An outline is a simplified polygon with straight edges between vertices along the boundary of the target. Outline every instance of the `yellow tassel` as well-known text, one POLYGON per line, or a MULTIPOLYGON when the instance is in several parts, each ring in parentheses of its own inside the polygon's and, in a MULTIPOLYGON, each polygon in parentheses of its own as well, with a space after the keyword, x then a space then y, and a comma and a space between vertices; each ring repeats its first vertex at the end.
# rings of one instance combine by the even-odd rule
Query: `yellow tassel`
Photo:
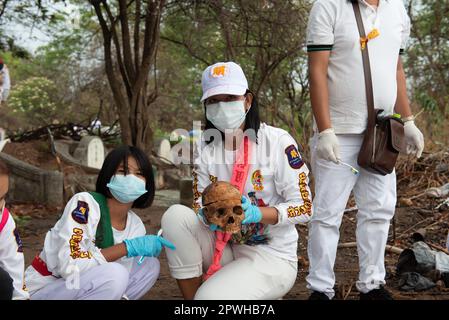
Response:
POLYGON ((377 28, 374 28, 368 35, 368 39, 372 40, 373 39, 379 36, 380 34, 380 33, 377 28))
POLYGON ((366 47, 367 41, 368 43, 368 38, 364 37, 361 37, 360 40, 361 50, 364 50, 366 47))
POLYGON ((360 38, 361 50, 363 50, 365 49, 368 42, 368 41, 373 39, 379 36, 380 34, 379 30, 376 28, 374 28, 368 35, 367 37, 362 37, 360 38))

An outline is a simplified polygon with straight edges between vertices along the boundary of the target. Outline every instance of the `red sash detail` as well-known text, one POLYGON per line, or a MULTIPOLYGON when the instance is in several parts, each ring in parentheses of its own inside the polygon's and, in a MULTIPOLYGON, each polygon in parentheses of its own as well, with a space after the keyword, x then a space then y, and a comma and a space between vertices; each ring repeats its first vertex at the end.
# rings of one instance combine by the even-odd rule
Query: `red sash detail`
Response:
POLYGON ((0 223, 0 232, 2 231, 6 224, 10 215, 9 211, 5 206, 3 213, 0 223))
MULTIPOLYGON (((247 178, 249 169, 250 149, 249 143, 249 139, 246 135, 243 142, 240 146, 235 163, 234 163, 232 176, 230 182, 234 186, 239 189, 240 193, 243 194, 243 192, 247 178)), ((217 230, 215 232, 216 238, 214 255, 212 264, 209 268, 204 276, 204 280, 206 280, 216 272, 221 269, 220 261, 227 243, 231 238, 232 234, 217 230)))
POLYGON ((46 264, 39 256, 39 254, 37 254, 32 262, 32 264, 33 268, 43 276, 51 276, 52 274, 48 269, 46 264))
POLYGON ((249 145, 249 138, 245 135, 243 145, 243 151, 241 148, 241 144, 237 157, 235 164, 234 162, 233 172, 230 183, 239 189, 240 193, 243 194, 243 192, 247 178, 249 169, 250 150, 249 145))

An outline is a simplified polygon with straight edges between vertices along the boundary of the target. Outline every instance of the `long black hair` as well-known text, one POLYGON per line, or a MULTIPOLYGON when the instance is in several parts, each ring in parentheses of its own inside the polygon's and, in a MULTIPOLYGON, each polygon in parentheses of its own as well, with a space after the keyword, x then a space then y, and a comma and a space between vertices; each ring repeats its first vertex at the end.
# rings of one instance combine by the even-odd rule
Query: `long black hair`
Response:
POLYGON ((146 188, 147 192, 134 201, 132 208, 145 208, 150 207, 154 199, 155 189, 154 175, 153 174, 152 166, 148 157, 141 149, 133 146, 125 145, 118 147, 110 152, 105 159, 97 179, 96 186, 96 192, 103 194, 106 198, 111 198, 112 196, 107 185, 115 174, 120 165, 123 164, 125 175, 128 174, 128 157, 133 157, 136 161, 142 174, 146 180, 146 188))
MULTIPOLYGON (((257 137, 258 131, 260 127, 260 119, 258 103, 256 97, 250 90, 246 90, 244 95, 245 97, 250 93, 253 97, 250 109, 246 115, 245 121, 244 132, 249 129, 255 130, 255 137, 249 135, 250 138, 256 140, 257 143, 257 137)), ((206 127, 205 125, 205 130, 212 129, 220 130, 214 126, 212 122, 207 119, 206 112, 206 105, 204 102, 204 112, 206 127)), ((210 140, 206 141, 206 144, 213 142, 213 136, 210 140)), ((220 131, 222 136, 222 140, 224 141, 224 133, 220 131)))

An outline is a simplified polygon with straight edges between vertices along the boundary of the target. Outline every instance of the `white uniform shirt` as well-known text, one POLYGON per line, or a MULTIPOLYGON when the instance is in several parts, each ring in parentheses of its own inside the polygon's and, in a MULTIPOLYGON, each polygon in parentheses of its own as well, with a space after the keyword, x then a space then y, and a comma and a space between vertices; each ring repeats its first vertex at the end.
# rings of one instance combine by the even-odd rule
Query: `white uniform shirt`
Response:
MULTIPOLYGON (((279 212, 277 224, 265 226, 270 238, 269 243, 257 245, 262 249, 282 258, 293 261, 297 261, 297 248, 298 234, 294 224, 308 222, 312 214, 312 205, 308 174, 309 170, 298 152, 296 142, 285 130, 261 124, 258 134, 258 143, 251 142, 251 154, 249 171, 244 190, 244 195, 259 206, 275 207, 279 212)), ((232 175, 235 152, 224 150, 222 141, 216 144, 212 142, 202 148, 201 152, 196 151, 195 164, 193 174, 194 209, 197 211, 202 205, 201 200, 201 192, 213 181, 230 181, 232 175)))
MULTIPOLYGON (((329 59, 328 72, 329 107, 332 125, 337 134, 360 134, 366 129, 367 121, 367 107, 363 66, 359 33, 352 5, 349 0, 318 0, 314 3, 310 13, 307 31, 307 52, 327 50, 331 50, 329 59)), ((377 10, 362 0, 358 0, 366 34, 377 28, 381 34, 368 42, 375 104, 375 108, 384 109, 388 115, 393 112, 397 94, 397 82, 396 78, 398 59, 398 54, 404 50, 410 33, 410 21, 402 0, 380 0, 377 10)))
MULTIPOLYGON (((24 300, 29 299, 29 295, 26 289, 24 281, 24 258, 22 244, 13 217, 10 215, 3 229, 0 233, 0 267, 6 271, 13 280, 13 285, 14 289, 13 294, 13 300, 24 300)), ((0 212, 0 221, 4 213, 0 212)))
MULTIPOLYGON (((62 216, 57 222, 53 228, 48 231, 45 238, 44 247, 39 257, 47 264, 48 269, 52 274, 52 276, 43 276, 31 266, 27 268, 25 275, 27 286, 31 293, 39 289, 61 277, 65 279, 74 274, 75 270, 79 270, 80 273, 100 264, 107 263, 99 248, 95 246, 95 240, 97 228, 101 215, 99 205, 90 194, 86 192, 82 192, 73 196, 66 206, 62 216)), ((129 210, 126 224, 126 228, 122 231, 113 230, 114 242, 116 244, 123 242, 123 240, 145 235, 146 231, 143 223, 139 217, 133 212, 129 210)), ((121 263, 131 271, 133 259, 125 257, 115 262, 121 263)))

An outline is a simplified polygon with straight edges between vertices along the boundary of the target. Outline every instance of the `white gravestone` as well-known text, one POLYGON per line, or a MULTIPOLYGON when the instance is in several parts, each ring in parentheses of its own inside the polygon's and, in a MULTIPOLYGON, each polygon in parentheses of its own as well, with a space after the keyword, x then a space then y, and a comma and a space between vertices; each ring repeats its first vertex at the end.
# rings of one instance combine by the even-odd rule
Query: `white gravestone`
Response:
POLYGON ((6 143, 10 142, 10 139, 5 139, 6 137, 6 133, 4 129, 0 128, 0 152, 1 152, 6 144, 6 143))
POLYGON ((81 139, 79 144, 74 153, 74 157, 80 161, 84 165, 88 167, 94 168, 101 169, 104 161, 105 155, 105 151, 103 143, 101 139, 97 137, 91 136, 86 136, 81 139))
POLYGON ((158 156, 162 159, 161 160, 167 163, 173 163, 173 156, 171 152, 171 146, 170 141, 166 139, 162 139, 158 147, 157 152, 158 156))

